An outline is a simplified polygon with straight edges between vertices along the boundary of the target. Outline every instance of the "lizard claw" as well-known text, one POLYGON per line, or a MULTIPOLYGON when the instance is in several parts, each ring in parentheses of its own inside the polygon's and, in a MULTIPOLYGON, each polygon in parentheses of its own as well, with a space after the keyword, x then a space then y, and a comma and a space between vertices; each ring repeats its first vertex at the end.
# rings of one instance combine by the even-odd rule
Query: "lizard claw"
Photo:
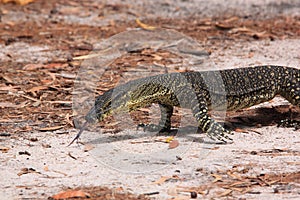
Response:
POLYGON ((207 133, 207 134, 211 139, 215 140, 220 141, 225 144, 228 143, 232 143, 233 139, 228 136, 229 135, 233 135, 233 133, 227 130, 222 127, 221 128, 215 129, 214 130, 207 133))

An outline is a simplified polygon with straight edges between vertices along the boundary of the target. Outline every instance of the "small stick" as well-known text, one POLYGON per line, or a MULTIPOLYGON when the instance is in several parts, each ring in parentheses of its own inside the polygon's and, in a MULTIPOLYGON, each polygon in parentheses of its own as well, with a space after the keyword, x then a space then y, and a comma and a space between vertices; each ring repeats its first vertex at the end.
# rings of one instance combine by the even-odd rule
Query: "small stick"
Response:
POLYGON ((146 196, 147 196, 159 194, 159 192, 151 192, 147 193, 142 194, 146 196))
POLYGON ((72 144, 77 140, 78 140, 80 136, 84 130, 88 123, 87 120, 82 126, 79 131, 77 135, 75 137, 70 143, 67 147, 68 147, 72 144))

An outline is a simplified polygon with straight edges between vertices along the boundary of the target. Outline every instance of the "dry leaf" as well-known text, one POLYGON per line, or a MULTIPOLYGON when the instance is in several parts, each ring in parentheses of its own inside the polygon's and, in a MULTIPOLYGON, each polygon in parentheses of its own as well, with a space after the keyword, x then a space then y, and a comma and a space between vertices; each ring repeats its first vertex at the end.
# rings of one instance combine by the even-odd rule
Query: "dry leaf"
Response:
POLYGON ((23 102, 19 104, 14 104, 10 102, 0 102, 0 109, 1 107, 14 108, 22 108, 26 106, 26 102, 23 102))
POLYGON ((3 153, 7 153, 10 148, 8 147, 0 146, 0 151, 3 153))
POLYGON ((17 89, 17 88, 21 88, 18 86, 2 86, 4 87, 0 87, 0 91, 13 91, 17 89))
POLYGON ((140 21, 141 20, 137 18, 136 21, 136 22, 142 29, 149 30, 151 31, 156 29, 156 27, 145 24, 140 21))
POLYGON ((41 131, 53 131, 58 130, 64 127, 65 126, 55 126, 53 127, 48 127, 38 129, 41 131))
POLYGON ((169 149, 173 149, 179 146, 179 141, 177 140, 172 140, 169 144, 169 149))
POLYGON ((222 30, 228 30, 234 28, 234 26, 228 24, 224 24, 217 22, 215 25, 216 27, 222 30))
POLYGON ((53 82, 53 80, 46 79, 42 79, 40 80, 43 85, 51 85, 53 82))
POLYGON ((172 177, 163 176, 158 180, 153 183, 156 184, 160 185, 168 180, 170 180, 172 177))
POLYGON ((226 23, 231 23, 231 22, 239 20, 239 17, 235 16, 232 17, 225 20, 223 21, 226 23))
POLYGON ((44 68, 47 69, 60 69, 65 68, 69 65, 66 63, 51 63, 44 65, 44 68))
POLYGON ((228 171, 227 174, 228 175, 234 179, 241 180, 242 180, 242 177, 240 175, 236 174, 233 173, 228 171))
POLYGON ((67 122, 67 123, 73 127, 74 127, 73 120, 72 122, 71 117, 73 117, 73 115, 70 116, 68 112, 65 117, 65 118, 67 122))
POLYGON ((3 3, 9 3, 10 2, 18 4, 24 6, 22 5, 26 5, 36 0, 2 0, 3 3))
POLYGON ((241 133, 248 133, 248 131, 243 129, 237 128, 233 131, 241 133))
POLYGON ((156 54, 151 55, 153 56, 154 60, 159 61, 163 59, 164 58, 156 54))
POLYGON ((74 57, 73 60, 81 60, 88 59, 92 58, 97 57, 102 54, 100 53, 98 54, 91 54, 80 56, 74 57))
POLYGON ((78 16, 82 11, 82 8, 80 7, 62 7, 59 11, 61 14, 66 15, 74 15, 78 16))
POLYGON ((230 195, 232 192, 233 191, 229 189, 225 191, 218 196, 221 197, 222 197, 230 195))
POLYGON ((70 101, 61 101, 57 100, 59 101, 45 101, 45 102, 53 104, 68 104, 70 105, 74 102, 70 101))
POLYGON ((91 196, 89 194, 84 192, 80 190, 66 190, 68 191, 63 191, 51 197, 54 199, 60 199, 75 198, 80 198, 78 197, 87 198, 91 196))
POLYGON ((218 181, 222 182, 222 176, 217 174, 211 174, 211 177, 212 175, 215 179, 214 178, 213 183, 218 182, 220 182, 218 181))
POLYGON ((250 52, 247 57, 250 58, 251 58, 255 55, 254 52, 250 52))
POLYGON ((62 72, 58 75, 64 78, 73 79, 75 79, 77 75, 74 73, 62 72))
POLYGON ((259 38, 267 38, 272 36, 273 35, 269 34, 265 31, 261 32, 256 32, 251 35, 252 36, 258 39, 259 38))
POLYGON ((150 112, 150 109, 148 108, 140 108, 137 110, 144 112, 150 112))
POLYGON ((40 102, 40 100, 38 99, 36 99, 32 97, 25 95, 20 95, 23 97, 27 99, 29 99, 36 102, 40 102))
POLYGON ((54 73, 46 73, 52 78, 52 82, 55 82, 56 78, 56 74, 54 73))
POLYGON ((88 144, 84 146, 84 152, 87 152, 95 148, 93 145, 89 144, 88 144))
POLYGON ((48 87, 46 86, 34 86, 36 87, 32 87, 32 88, 27 90, 27 92, 36 92, 42 90, 48 89, 48 87))
POLYGON ((23 69, 24 70, 32 71, 35 70, 43 68, 45 66, 42 64, 28 64, 24 66, 23 69))
POLYGON ((31 168, 22 168, 21 170, 17 175, 19 176, 30 173, 39 173, 41 172, 37 172, 35 169, 31 168))
POLYGON ((239 33, 254 33, 255 31, 245 27, 240 27, 236 28, 233 28, 233 29, 228 32, 232 34, 239 33))
POLYGON ((216 150, 220 149, 220 147, 216 147, 218 146, 214 147, 209 149, 212 150, 216 150))
POLYGON ((9 77, 4 75, 0 76, 8 83, 14 83, 12 79, 9 77))
POLYGON ((247 182, 243 181, 238 181, 240 182, 235 182, 229 185, 229 187, 243 187, 248 184, 247 182))

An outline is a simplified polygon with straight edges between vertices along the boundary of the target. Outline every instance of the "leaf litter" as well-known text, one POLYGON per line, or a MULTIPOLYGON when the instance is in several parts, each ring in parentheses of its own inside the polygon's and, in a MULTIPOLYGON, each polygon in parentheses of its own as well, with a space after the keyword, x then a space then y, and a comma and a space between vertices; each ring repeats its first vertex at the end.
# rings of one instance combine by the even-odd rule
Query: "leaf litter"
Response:
MULTIPOLYGON (((215 47, 222 44, 215 43, 215 39, 234 40, 272 40, 290 38, 296 38, 300 36, 299 27, 299 17, 279 17, 274 19, 256 20, 242 18, 235 15, 223 18, 208 18, 204 19, 190 18, 188 20, 158 19, 137 20, 131 23, 113 22, 108 26, 98 27, 65 24, 61 22, 52 23, 50 19, 42 26, 31 21, 19 22, 1 23, 0 28, 4 36, 0 38, 0 43, 9 45, 19 41, 25 41, 33 45, 38 44, 49 44, 55 49, 59 49, 66 52, 44 63, 27 62, 1 61, 0 76, 0 98, 1 120, 0 133, 9 132, 11 137, 15 133, 21 133, 25 131, 38 130, 52 131, 63 128, 68 129, 74 127, 72 122, 73 116, 71 107, 72 101, 72 94, 74 83, 74 74, 80 67, 78 60, 87 58, 90 48, 83 48, 78 45, 79 41, 73 38, 78 37, 80 41, 85 41, 89 38, 98 38, 99 36, 108 37, 130 28, 139 27, 150 30, 157 27, 172 27, 197 39, 204 42, 212 40, 214 44, 206 47, 208 51, 213 51, 215 47), (9 37, 4 37, 6 33, 9 37), (75 60, 76 57, 81 59, 75 60)), ((258 175, 253 177, 234 170, 214 174, 214 180, 211 185, 207 185, 191 188, 187 191, 196 191, 200 194, 205 195, 211 186, 224 189, 219 195, 221 197, 233 195, 238 192, 243 193, 250 192, 252 188, 260 186, 265 187, 281 184, 285 185, 299 180, 299 172, 291 173, 258 175)), ((161 66, 166 66, 171 71, 186 71, 190 69, 175 67, 171 69, 173 55, 167 52, 158 52, 147 50, 126 55, 115 62, 112 69, 113 73, 104 75, 104 79, 110 80, 111 82, 100 81, 96 93, 101 94, 112 87, 119 79, 121 74, 125 71, 135 70, 137 65, 144 66, 149 65, 160 66, 160 68, 152 68, 157 73, 164 73, 166 69, 161 70, 161 66)), ((104 196, 108 198, 114 195, 113 189, 87 188, 86 192, 94 196, 98 190, 104 191, 104 196)), ((5 3, 14 2, 22 5, 34 6, 34 1, 30 0, 25 1, 19 0, 1 0, 5 3)), ((149 122, 142 110, 132 117, 138 121, 142 120, 149 122)), ((34 173, 38 173, 34 168, 22 168, 19 175, 34 173)), ((122 9, 121 5, 92 5, 98 7, 109 7, 111 11, 122 9)), ((61 9, 61 12, 78 13, 80 9, 61 9)), ((2 13, 7 13, 12 8, 10 4, 6 4, 2 13)), ((1 153, 5 153, 11 149, 5 146, 0 146, 1 153)), ((72 1, 68 3, 75 6, 83 4, 82 2, 72 1)), ((270 154, 276 154, 276 152, 258 152, 263 155, 270 154)), ((175 123, 180 121, 180 117, 171 118, 175 123)), ((22 12, 31 12, 30 9, 24 8, 22 12)))

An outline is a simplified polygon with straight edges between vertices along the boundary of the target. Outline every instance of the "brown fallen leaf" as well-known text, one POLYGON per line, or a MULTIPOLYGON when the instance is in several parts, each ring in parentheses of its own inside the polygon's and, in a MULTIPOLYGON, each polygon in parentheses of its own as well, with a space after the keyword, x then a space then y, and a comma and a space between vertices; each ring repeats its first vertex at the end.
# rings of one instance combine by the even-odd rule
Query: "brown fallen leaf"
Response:
POLYGON ((173 149, 179 146, 179 141, 177 140, 172 140, 169 144, 169 149, 173 149))
POLYGON ((247 56, 247 58, 251 58, 255 55, 254 52, 250 52, 247 56))
POLYGON ((7 86, 0 87, 0 91, 17 91, 15 90, 21 88, 18 86, 9 86, 11 85, 7 86))
POLYGON ((37 172, 35 169, 31 168, 22 168, 21 170, 17 175, 19 176, 30 173, 36 173, 40 174, 40 172, 37 172))
POLYGON ((7 84, 8 83, 14 83, 14 82, 10 77, 5 75, 1 75, 1 78, 5 80, 7 84))
POLYGON ((224 23, 217 22, 216 25, 215 23, 216 28, 223 30, 229 30, 233 28, 234 28, 234 26, 224 23))
POLYGON ((148 108, 140 108, 137 110, 144 112, 150 112, 150 109, 148 108))
POLYGON ((236 27, 238 28, 234 28, 228 32, 231 34, 242 33, 254 33, 255 31, 246 27, 236 27))
POLYGON ((229 185, 229 187, 244 187, 250 184, 244 181, 237 181, 239 182, 235 182, 229 185))
POLYGON ((49 171, 49 167, 47 166, 45 166, 44 169, 44 171, 49 171))
POLYGON ((42 64, 28 64, 24 66, 23 69, 24 70, 32 71, 35 70, 43 68, 45 66, 42 64))
POLYGON ((217 150, 221 148, 219 147, 212 147, 214 148, 210 148, 210 150, 217 150))
POLYGON ((84 147, 84 152, 87 152, 95 148, 94 146, 90 144, 86 144, 84 147))
POLYGON ((227 175, 228 175, 234 179, 241 180, 242 180, 242 177, 239 175, 229 171, 228 170, 227 175))
POLYGON ((57 100, 59 101, 44 101, 51 104, 68 104, 70 105, 74 102, 70 101, 63 101, 57 100))
POLYGON ((32 87, 32 88, 27 90, 27 92, 36 92, 42 90, 48 89, 48 87, 46 86, 34 86, 36 87, 32 87))
POLYGON ((172 177, 163 176, 158 180, 153 183, 159 185, 160 185, 165 182, 171 179, 172 177))
POLYGON ((7 153, 10 148, 9 147, 1 146, 0 147, 0 151, 3 153, 7 153))
POLYGON ((211 182, 215 183, 216 182, 220 182, 218 181, 222 182, 222 176, 217 174, 211 174, 211 177, 212 175, 215 179, 211 182))
POLYGON ((20 95, 23 97, 27 99, 29 99, 36 102, 40 102, 40 100, 26 95, 20 95))
POLYGON ((26 5, 33 2, 34 1, 36 0, 2 0, 3 3, 9 3, 10 2, 15 3, 21 5, 21 6, 26 5))
POLYGON ((54 127, 48 127, 38 129, 41 131, 53 131, 58 130, 64 127, 65 126, 52 126, 54 127))
POLYGON ((243 129, 237 128, 233 131, 241 133, 248 133, 248 131, 243 129))
POLYGON ((152 26, 146 24, 141 22, 140 19, 139 20, 137 17, 136 22, 142 29, 149 30, 151 31, 156 29, 156 27, 152 26))
POLYGON ((69 65, 66 63, 48 63, 50 64, 45 64, 43 67, 43 68, 48 69, 60 69, 65 68, 69 65))
POLYGON ((219 195, 217 196, 220 197, 224 197, 230 195, 232 192, 233 191, 229 189, 227 190, 226 190, 222 193, 219 195))
POLYGON ((0 102, 0 108, 21 108, 25 107, 26 102, 24 102, 20 104, 17 104, 19 105, 9 102, 0 102))
POLYGON ((80 198, 78 197, 85 198, 89 198, 90 196, 90 194, 86 193, 81 190, 66 190, 68 191, 63 191, 57 194, 52 196, 51 198, 56 199, 61 199, 76 198, 80 198))
POLYGON ((239 18, 240 17, 234 16, 229 18, 223 21, 226 23, 229 23, 239 20, 239 18))

